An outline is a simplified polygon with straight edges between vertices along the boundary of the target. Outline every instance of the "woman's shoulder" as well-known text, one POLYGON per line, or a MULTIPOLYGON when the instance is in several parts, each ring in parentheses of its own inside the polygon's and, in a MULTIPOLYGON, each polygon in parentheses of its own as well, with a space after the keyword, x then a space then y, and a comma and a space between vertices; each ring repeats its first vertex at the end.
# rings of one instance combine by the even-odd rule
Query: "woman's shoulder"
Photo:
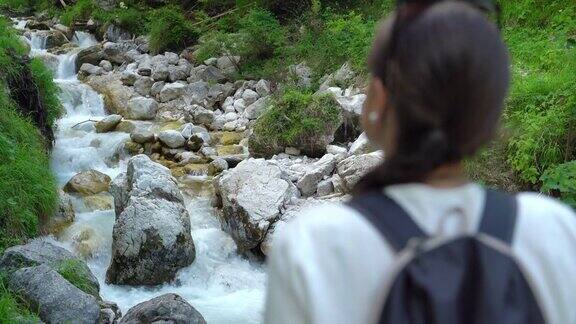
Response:
POLYGON ((288 249, 299 254, 311 254, 322 253, 326 250, 339 251, 343 253, 349 250, 358 252, 363 246, 370 245, 374 247, 378 245, 385 246, 385 241, 376 229, 360 214, 355 210, 344 203, 324 203, 303 209, 298 216, 287 223, 274 241, 273 248, 283 250, 286 254, 288 249))
POLYGON ((550 225, 555 226, 561 225, 570 227, 576 230, 576 214, 573 209, 558 200, 542 194, 533 192, 524 192, 517 194, 518 204, 518 212, 519 216, 522 221, 531 223, 533 225, 540 224, 544 226, 550 225))

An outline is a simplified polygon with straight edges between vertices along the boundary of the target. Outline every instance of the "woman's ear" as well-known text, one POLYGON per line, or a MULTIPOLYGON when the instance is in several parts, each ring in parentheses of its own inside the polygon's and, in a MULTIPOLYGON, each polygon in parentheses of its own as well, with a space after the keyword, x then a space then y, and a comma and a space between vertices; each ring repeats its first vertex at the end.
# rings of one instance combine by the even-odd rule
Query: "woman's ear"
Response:
POLYGON ((384 122, 387 112, 388 114, 387 100, 388 92, 381 79, 377 77, 372 77, 370 83, 369 89, 367 94, 367 98, 364 104, 362 116, 362 125, 370 141, 380 147, 384 146, 385 142, 384 122))

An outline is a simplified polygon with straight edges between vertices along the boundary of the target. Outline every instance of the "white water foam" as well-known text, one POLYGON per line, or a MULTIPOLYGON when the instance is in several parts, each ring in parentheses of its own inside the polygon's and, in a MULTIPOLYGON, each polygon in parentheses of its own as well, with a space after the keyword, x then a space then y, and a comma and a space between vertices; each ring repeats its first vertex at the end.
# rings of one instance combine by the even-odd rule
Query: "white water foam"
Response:
MULTIPOLYGON (((130 307, 159 295, 171 292, 179 294, 194 306, 204 317, 208 323, 261 323, 266 279, 265 269, 262 264, 249 261, 237 255, 235 244, 230 236, 223 231, 206 197, 190 197, 185 195, 186 206, 190 214, 192 233, 196 249, 196 258, 193 264, 179 271, 174 282, 154 287, 136 287, 105 284, 105 274, 111 258, 112 233, 115 217, 114 210, 87 211, 79 207, 82 203, 75 203, 76 219, 60 238, 59 244, 74 252, 78 235, 89 231, 92 257, 86 261, 100 283, 102 298, 117 303, 124 314, 130 307)), ((58 72, 55 80, 62 90, 60 98, 65 110, 64 116, 57 121, 56 140, 52 153, 51 166, 61 187, 73 176, 80 171, 95 169, 113 177, 126 170, 126 157, 120 153, 122 145, 129 138, 128 134, 118 132, 106 133, 96 133, 92 122, 84 121, 101 119, 106 115, 102 97, 87 86, 78 81, 75 74, 76 51, 59 56, 58 72)), ((78 33, 74 40, 82 48, 95 44, 94 36, 84 33, 78 33)))

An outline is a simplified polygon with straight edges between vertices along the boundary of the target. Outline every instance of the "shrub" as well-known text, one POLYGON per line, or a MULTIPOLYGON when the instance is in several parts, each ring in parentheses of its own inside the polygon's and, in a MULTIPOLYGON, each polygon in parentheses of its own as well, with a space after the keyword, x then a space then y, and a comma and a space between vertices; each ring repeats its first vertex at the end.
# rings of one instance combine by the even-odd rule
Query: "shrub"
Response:
MULTIPOLYGON (((64 24, 70 26, 76 21, 88 20, 92 17, 102 15, 102 9, 95 4, 92 0, 79 0, 72 6, 66 7, 59 20, 64 24)), ((102 21, 101 18, 97 20, 102 21)))
POLYGON ((186 18, 179 7, 170 5, 153 11, 151 15, 149 24, 150 38, 150 48, 152 52, 157 53, 167 50, 176 50, 181 49, 196 42, 198 38, 198 34, 191 21, 186 18))
POLYGON ((113 17, 110 22, 135 35, 141 35, 147 33, 147 16, 145 15, 145 11, 137 8, 129 7, 131 8, 121 8, 114 10, 111 16, 113 17))
POLYGON ((332 143, 335 130, 341 125, 341 111, 334 99, 329 95, 315 95, 295 90, 289 90, 271 104, 270 108, 258 119, 255 125, 253 135, 250 139, 250 150, 255 155, 268 157, 274 154, 282 152, 287 147, 296 147, 309 156, 320 156, 325 153, 326 144, 332 143))
POLYGON ((558 196, 565 202, 575 208, 576 208, 576 161, 570 161, 572 162, 563 163, 546 170, 540 179, 542 182, 542 186, 541 190, 546 193, 558 196))
POLYGON ((268 11, 261 9, 254 9, 249 11, 247 15, 240 20, 240 33, 241 38, 239 47, 240 55, 249 59, 264 59, 272 57, 277 49, 285 43, 285 34, 283 29, 278 20, 268 11))
POLYGON ((355 69, 362 71, 366 71, 366 60, 374 33, 375 23, 371 21, 367 21, 359 14, 353 12, 345 15, 335 14, 326 14, 324 27, 320 33, 315 29, 309 28, 306 33, 303 40, 295 48, 294 56, 305 58, 312 68, 318 78, 326 74, 331 73, 342 65, 345 61, 350 61, 355 69))

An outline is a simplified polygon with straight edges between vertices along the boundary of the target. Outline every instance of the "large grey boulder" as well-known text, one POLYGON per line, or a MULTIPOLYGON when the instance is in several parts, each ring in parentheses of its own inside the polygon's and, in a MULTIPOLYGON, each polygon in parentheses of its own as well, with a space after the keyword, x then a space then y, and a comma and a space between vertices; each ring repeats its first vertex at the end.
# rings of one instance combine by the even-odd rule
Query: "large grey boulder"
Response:
POLYGON ((98 282, 84 261, 81 260, 65 249, 43 240, 34 240, 27 244, 15 246, 6 249, 0 260, 0 272, 9 273, 25 267, 31 267, 39 265, 46 265, 54 269, 58 269, 63 263, 74 262, 77 269, 78 274, 85 278, 90 285, 90 290, 97 292, 99 288, 98 282))
POLYGON ((195 249, 191 234, 190 219, 176 181, 171 175, 170 170, 163 166, 150 160, 146 155, 136 155, 129 160, 127 172, 118 176, 113 182, 110 190, 114 198, 116 221, 113 230, 112 260, 107 272, 106 279, 108 283, 135 285, 156 285, 173 280, 178 270, 191 264, 195 257, 195 249))
POLYGON ((89 63, 83 63, 79 71, 80 74, 85 76, 90 75, 101 75, 105 73, 104 69, 98 66, 93 65, 89 63))
POLYGON ((241 252, 254 249, 263 241, 270 225, 277 220, 285 206, 291 199, 297 195, 297 190, 291 181, 287 180, 281 168, 263 159, 251 159, 240 162, 235 168, 223 172, 217 183, 222 203, 222 212, 221 216, 222 228, 232 236, 241 252))
POLYGON ((199 312, 181 297, 177 294, 169 293, 154 298, 139 304, 129 309, 125 316, 121 319, 120 324, 160 323, 189 324, 206 324, 205 320, 199 312))
POLYGON ((155 100, 151 98, 141 97, 136 97, 129 100, 127 109, 125 113, 124 117, 131 119, 146 120, 155 119, 158 108, 158 104, 155 100))
POLYGON ((34 309, 39 310, 39 315, 42 320, 47 323, 63 323, 82 324, 99 323, 100 313, 100 308, 96 298, 84 292, 70 283, 54 270, 44 264, 39 266, 24 268, 16 271, 10 277, 9 284, 9 288, 19 296, 34 309))
POLYGON ((344 188, 347 192, 351 191, 356 183, 366 174, 381 164, 384 158, 384 154, 380 151, 358 155, 353 155, 339 162, 337 166, 337 173, 343 183, 344 188))

